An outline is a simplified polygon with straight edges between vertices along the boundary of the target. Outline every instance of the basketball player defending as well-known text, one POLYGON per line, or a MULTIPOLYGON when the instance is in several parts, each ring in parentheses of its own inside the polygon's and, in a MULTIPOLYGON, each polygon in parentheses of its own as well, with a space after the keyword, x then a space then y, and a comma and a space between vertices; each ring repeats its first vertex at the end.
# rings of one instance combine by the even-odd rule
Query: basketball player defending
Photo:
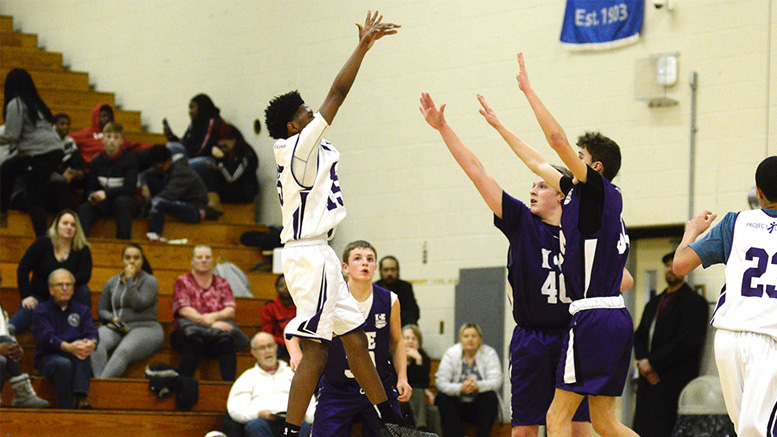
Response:
MULTIPOLYGON (((452 155, 473 183, 494 215, 494 224, 509 240, 507 268, 512 291, 513 317, 516 323, 510 347, 512 426, 512 437, 537 437, 540 425, 545 425, 547 412, 554 395, 556 369, 559 362, 563 337, 571 319, 568 309, 570 301, 561 281, 561 272, 558 260, 562 195, 537 175, 530 192, 530 207, 510 196, 486 170, 475 154, 463 144, 458 136, 447 123, 444 116, 445 105, 437 108, 429 94, 425 93, 421 95, 421 112, 429 125, 438 131, 452 155)), ((573 430, 576 436, 590 436, 590 429, 587 402, 583 402, 574 417, 573 430)), ((559 168, 567 175, 572 175, 567 169, 559 168)))
MULTIPOLYGON (((348 277, 348 285, 366 322, 364 330, 369 340, 368 349, 377 369, 392 408, 397 415, 401 415, 398 401, 408 402, 413 391, 407 381, 407 361, 400 316, 400 304, 396 294, 373 284, 372 280, 377 270, 377 257, 375 248, 368 241, 358 240, 348 244, 343 252, 342 263, 343 271, 348 277)), ((360 417, 362 424, 362 435, 370 437, 379 437, 381 424, 375 411, 355 380, 339 338, 334 338, 329 349, 329 357, 320 382, 312 433, 312 437, 349 437, 354 420, 360 417)))
POLYGON ((755 174, 757 198, 762 209, 728 213, 702 240, 695 240, 708 229, 717 216, 709 211, 703 211, 687 223, 683 238, 675 254, 673 269, 676 274, 687 274, 702 264, 704 268, 724 262, 726 285, 719 298, 711 323, 716 329, 714 349, 727 411, 739 436, 776 436, 775 412, 777 401, 777 367, 773 364, 777 359, 777 287, 777 233, 773 233, 777 225, 777 156, 771 156, 760 162, 755 174))
POLYGON ((397 32, 398 25, 382 22, 382 16, 368 14, 363 26, 359 24, 359 43, 335 79, 319 111, 314 114, 295 91, 274 98, 265 110, 266 122, 270 135, 278 140, 274 145, 278 176, 277 183, 283 218, 281 241, 285 244, 282 259, 287 285, 297 307, 297 315, 286 328, 286 335, 300 337, 304 353, 291 385, 287 412, 286 435, 297 435, 309 400, 315 389, 327 360, 328 346, 333 336, 340 336, 349 360, 351 370, 372 404, 376 406, 385 422, 399 423, 399 419, 389 405, 385 391, 367 349, 367 338, 362 329, 364 320, 342 277, 339 259, 327 243, 346 214, 336 170, 340 153, 323 136, 350 90, 366 53, 378 39, 397 32))
POLYGON ((570 436, 573 415, 584 398, 588 396, 591 419, 594 431, 603 436, 637 436, 634 432, 618 421, 614 410, 615 398, 622 394, 630 365, 633 336, 633 324, 620 293, 627 259, 629 242, 622 216, 622 200, 620 189, 608 182, 616 176, 620 166, 620 150, 615 142, 597 133, 588 133, 578 139, 579 155, 570 145, 564 131, 541 102, 530 86, 522 55, 518 54, 520 72, 517 79, 550 145, 572 172, 574 178, 563 176, 540 155, 501 123, 483 97, 478 96, 483 108, 480 112, 531 170, 540 176, 554 188, 566 195, 562 207, 560 241, 561 268, 568 296, 574 301, 569 305, 572 319, 562 345, 562 355, 557 372, 555 394, 547 415, 548 436, 570 436))

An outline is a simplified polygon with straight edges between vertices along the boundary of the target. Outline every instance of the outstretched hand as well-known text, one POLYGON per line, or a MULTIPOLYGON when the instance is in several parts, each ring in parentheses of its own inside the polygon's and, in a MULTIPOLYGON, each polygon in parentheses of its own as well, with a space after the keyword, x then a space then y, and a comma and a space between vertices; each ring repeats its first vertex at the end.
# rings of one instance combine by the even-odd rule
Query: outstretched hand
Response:
POLYGON ((438 110, 431 97, 428 93, 422 93, 420 100, 421 105, 419 109, 427 122, 433 128, 438 130, 442 128, 446 123, 444 115, 445 103, 438 110))
POLYGON ((519 73, 516 77, 519 87, 521 91, 525 92, 531 88, 530 82, 529 81, 528 74, 525 68, 525 65, 522 53, 518 53, 517 58, 519 66, 519 73))
POLYGON ((693 232, 697 236, 701 234, 707 230, 711 225, 713 221, 717 218, 717 214, 715 214, 708 210, 704 210, 691 219, 686 225, 686 230, 693 232))
POLYGON ((495 128, 501 125, 501 122, 495 113, 490 107, 482 95, 478 94, 477 97, 480 103, 483 108, 479 110, 480 114, 484 117, 489 124, 495 128))
POLYGON ((367 38, 368 44, 367 49, 369 50, 373 45, 376 40, 381 38, 386 35, 396 34, 401 25, 390 23, 381 23, 383 17, 381 16, 377 10, 373 15, 369 10, 364 25, 357 23, 355 23, 358 28, 360 40, 367 38))

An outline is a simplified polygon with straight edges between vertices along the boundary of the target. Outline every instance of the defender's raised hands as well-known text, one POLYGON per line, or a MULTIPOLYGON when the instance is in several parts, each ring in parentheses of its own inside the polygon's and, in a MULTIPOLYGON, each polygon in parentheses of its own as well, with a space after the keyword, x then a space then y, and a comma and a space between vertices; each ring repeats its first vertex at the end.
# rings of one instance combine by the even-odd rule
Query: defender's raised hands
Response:
POLYGON ((490 125, 496 128, 500 126, 501 122, 495 113, 490 107, 483 96, 478 93, 477 97, 482 107, 479 111, 490 125))
POLYGON ((530 81, 529 83, 528 73, 526 72, 525 65, 522 53, 518 53, 517 58, 519 66, 519 73, 516 77, 519 87, 521 91, 525 92, 531 88, 530 81))
POLYGON ((442 128, 446 123, 444 115, 444 111, 446 106, 444 103, 439 109, 435 105, 429 93, 422 93, 420 100, 421 105, 419 109, 427 122, 430 126, 438 130, 442 128))
POLYGON ((371 48, 375 41, 386 35, 396 34, 401 25, 390 23, 382 23, 382 14, 381 16, 377 10, 373 15, 369 10, 364 25, 355 23, 358 28, 360 40, 366 37, 368 40, 368 49, 371 48))

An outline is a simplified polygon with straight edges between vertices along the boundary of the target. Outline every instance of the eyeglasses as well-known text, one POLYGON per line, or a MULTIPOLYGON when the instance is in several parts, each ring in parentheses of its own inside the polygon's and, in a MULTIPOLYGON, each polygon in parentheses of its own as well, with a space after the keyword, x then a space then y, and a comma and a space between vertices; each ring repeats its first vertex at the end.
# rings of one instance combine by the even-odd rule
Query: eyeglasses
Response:
POLYGON ((68 282, 64 282, 60 283, 57 283, 51 284, 51 287, 54 288, 65 289, 72 288, 74 285, 74 283, 68 282))

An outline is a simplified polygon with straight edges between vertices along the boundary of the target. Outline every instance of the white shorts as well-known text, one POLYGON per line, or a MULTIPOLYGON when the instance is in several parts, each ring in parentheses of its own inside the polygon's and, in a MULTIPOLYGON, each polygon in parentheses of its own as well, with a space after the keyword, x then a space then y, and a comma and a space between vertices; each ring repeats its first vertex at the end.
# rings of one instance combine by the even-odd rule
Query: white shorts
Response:
POLYGON ((739 436, 775 436, 775 410, 777 403, 777 343, 775 339, 767 335, 741 331, 731 331, 719 329, 716 334, 714 347, 716 363, 718 368, 727 411, 739 436))
POLYGON ((325 240, 303 240, 286 243, 282 252, 283 269, 287 286, 297 308, 296 317, 290 321, 286 328, 285 333, 287 338, 293 336, 326 342, 332 341, 333 336, 346 334, 361 327, 365 321, 343 277, 341 263, 334 251, 325 240))

